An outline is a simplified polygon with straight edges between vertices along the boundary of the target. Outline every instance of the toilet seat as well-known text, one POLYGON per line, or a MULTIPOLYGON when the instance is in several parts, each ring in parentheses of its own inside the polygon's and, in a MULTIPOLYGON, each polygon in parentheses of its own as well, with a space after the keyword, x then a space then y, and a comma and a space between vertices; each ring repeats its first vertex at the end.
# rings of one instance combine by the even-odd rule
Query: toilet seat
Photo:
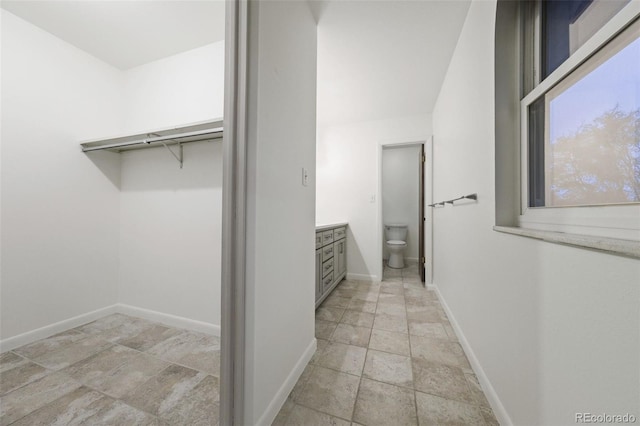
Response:
POLYGON ((388 260, 387 265, 392 268, 400 269, 404 267, 403 252, 408 244, 404 241, 400 240, 389 240, 385 242, 389 252, 389 256, 388 260))

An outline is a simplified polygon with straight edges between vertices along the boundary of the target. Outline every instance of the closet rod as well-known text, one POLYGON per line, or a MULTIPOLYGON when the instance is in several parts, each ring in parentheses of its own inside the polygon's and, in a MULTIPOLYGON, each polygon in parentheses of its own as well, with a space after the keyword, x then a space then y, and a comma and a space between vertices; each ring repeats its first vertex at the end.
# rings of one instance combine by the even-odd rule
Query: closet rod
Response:
MULTIPOLYGON (((109 149, 139 145, 149 145, 153 143, 168 141, 172 141, 185 138, 210 135, 221 135, 223 132, 223 127, 217 127, 217 128, 181 133, 163 136, 155 136, 150 133, 150 137, 138 140, 91 147, 83 147, 81 151, 85 152, 109 149)), ((184 143, 200 141, 203 140, 202 138, 197 140, 182 142, 184 143)))

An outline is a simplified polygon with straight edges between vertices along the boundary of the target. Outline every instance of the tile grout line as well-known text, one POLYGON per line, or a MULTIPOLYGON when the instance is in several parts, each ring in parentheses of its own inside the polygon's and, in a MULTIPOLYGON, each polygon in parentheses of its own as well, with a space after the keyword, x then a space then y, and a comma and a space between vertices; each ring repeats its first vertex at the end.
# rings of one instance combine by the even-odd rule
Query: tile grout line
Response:
MULTIPOLYGON (((307 406, 303 404, 299 404, 315 411, 348 421, 350 423, 352 423, 355 412, 355 408, 357 403, 364 372, 364 366, 365 366, 369 348, 368 348, 370 341, 373 328, 373 323, 371 329, 370 327, 369 338, 367 344, 368 345, 364 347, 365 351, 365 359, 360 376, 359 376, 335 369, 330 367, 326 367, 321 365, 315 365, 314 368, 317 367, 325 368, 335 372, 350 375, 348 376, 358 377, 358 385, 351 414, 351 418, 347 419, 317 410, 307 406)), ((331 343, 336 343, 343 344, 356 347, 362 347, 357 345, 352 345, 339 342, 335 342, 331 339, 337 328, 337 325, 328 341, 331 343)), ((377 293, 376 302, 376 311, 377 309, 377 302, 379 295, 380 290, 378 288, 377 293)), ((305 389, 310 379, 310 377, 305 384, 304 387, 305 389)), ((345 308, 341 317, 341 319, 344 315, 344 313, 347 309, 345 308)), ((350 304, 353 299, 353 295, 349 303, 350 304)), ((375 312, 374 315, 375 318, 375 312)))
MULTIPOLYGON (((33 383, 35 383, 55 373, 60 373, 68 377, 72 381, 84 387, 84 384, 65 373, 62 373, 62 370, 69 367, 74 364, 71 364, 58 370, 50 368, 38 362, 33 359, 23 355, 15 352, 14 350, 6 351, 11 353, 23 359, 44 369, 48 372, 46 375, 38 379, 31 382, 26 383, 8 392, 1 397, 5 397, 14 392, 33 383)), ((85 336, 79 340, 83 340, 89 336, 87 334, 74 329, 71 329, 60 333, 64 333, 71 330, 85 336)), ((41 409, 49 405, 49 403, 44 406, 37 409, 14 421, 13 423, 32 413, 41 409)), ((70 343, 58 349, 52 352, 55 353, 61 350, 75 342, 70 343)), ((89 358, 102 352, 101 350, 82 360, 77 361, 81 362, 88 358, 89 358)), ((56 399, 52 402, 56 401, 64 396, 68 395, 71 392, 69 392, 56 399)), ((103 351, 108 349, 113 346, 108 346, 110 347, 104 349, 103 351)), ((14 369, 10 369, 9 372, 14 369)), ((60 334, 59 332, 55 334, 60 334)), ((26 344, 22 346, 27 346, 26 344)), ((46 338, 41 340, 48 339, 46 338)), ((36 343, 37 342, 31 342, 36 343)), ((13 367, 18 368, 19 367, 13 367)))
MULTIPOLYGON (((37 342, 46 340, 59 334, 66 333, 72 331, 77 334, 80 334, 84 336, 80 341, 88 337, 101 337, 100 335, 106 332, 114 330, 117 326, 101 330, 97 333, 87 333, 78 329, 92 323, 116 314, 110 314, 93 321, 88 322, 78 326, 39 340, 20 347, 28 346, 37 342)), ((177 327, 173 327, 165 325, 164 324, 129 315, 119 314, 128 318, 132 318, 135 320, 142 320, 148 322, 153 326, 159 325, 167 328, 176 330, 182 333, 194 331, 190 330, 177 327)), ((143 353, 147 353, 146 352, 118 343, 108 339, 100 338, 106 342, 143 353)), ((8 352, 13 352, 17 355, 34 362, 33 359, 27 357, 14 352, 16 350, 14 349, 8 352)), ((71 344, 77 342, 72 342, 63 347, 56 349, 54 353, 63 349, 71 344)), ((176 336, 171 336, 162 341, 165 341, 176 336)), ((151 349, 159 344, 163 342, 159 342, 150 348, 151 349)), ((197 332, 197 333, 206 335, 206 333, 197 332)), ((141 333, 144 329, 140 331, 141 333)), ((88 357, 84 359, 90 358, 88 357)), ((83 361, 81 360, 77 362, 83 361)))
MULTIPOLYGON (((143 354, 153 358, 170 364, 174 364, 179 366, 210 375, 219 379, 219 377, 209 372, 185 365, 178 362, 162 358, 156 355, 137 349, 106 339, 101 339, 111 344, 112 345, 72 364, 70 364, 58 370, 52 369, 43 365, 31 358, 15 353, 17 355, 52 372, 59 372, 71 366, 84 361, 116 346, 117 346, 143 354)), ((99 337, 100 333, 94 334, 90 334, 79 331, 77 332, 88 337, 94 336, 99 337)), ((171 336, 163 341, 158 343, 150 348, 149 350, 161 343, 175 336, 171 336)), ((65 349, 62 347, 52 352, 55 353, 65 349)), ((178 330, 183 330, 186 332, 190 332, 190 330, 174 328, 178 330)), ((118 367, 125 364, 126 360, 123 364, 119 364, 118 367)), ((108 331, 107 329, 102 331, 108 331)), ((161 325, 160 323, 156 323, 161 325)))
MULTIPOLYGON (((143 409, 131 405, 124 401, 123 398, 134 393, 142 386, 168 369, 173 366, 178 366, 192 370, 206 375, 196 385, 196 386, 204 380, 208 376, 217 377, 207 372, 190 367, 171 361, 166 360, 155 355, 133 348, 113 342, 110 342, 115 346, 120 346, 150 357, 168 364, 168 365, 149 377, 149 378, 135 387, 125 395, 123 397, 115 398, 101 391, 83 383, 79 382, 83 385, 88 387, 115 400, 119 401, 126 405, 148 414, 156 418, 161 419, 159 415, 151 413, 143 409)), ((150 348, 151 349, 163 342, 159 342, 150 348)), ((116 367, 108 371, 111 371, 119 367, 116 367)), ((183 330, 178 328, 172 327, 178 330, 183 330)), ((125 364, 123 362, 120 366, 125 364)), ((174 337, 172 336, 168 338, 174 337)), ((108 348, 104 350, 110 349, 108 348)))
MULTIPOLYGON (((323 365, 314 365, 314 369, 318 367, 323 369, 330 370, 334 372, 344 374, 353 377, 362 378, 379 383, 396 387, 404 389, 413 390, 413 387, 405 386, 400 385, 386 382, 376 379, 370 377, 366 377, 363 375, 359 375, 335 369, 336 368, 321 366, 323 365)), ((308 379, 305 383, 305 387, 309 381, 308 379)), ((418 391, 424 393, 429 393, 427 392, 418 391)), ((473 403, 468 405, 474 405, 473 403)), ((396 353, 392 355, 397 355, 396 353)), ((440 395, 439 397, 443 398, 440 395)), ((439 395, 435 395, 433 396, 437 396, 439 395)))
MULTIPOLYGON (((444 397, 427 392, 423 392, 416 389, 413 371, 413 350, 411 340, 411 336, 429 338, 449 342, 451 339, 443 339, 433 336, 424 336, 414 335, 409 332, 409 325, 407 320, 406 333, 399 333, 394 330, 386 330, 374 328, 373 324, 368 328, 370 332, 365 354, 365 361, 363 365, 362 371, 360 376, 343 371, 330 367, 326 367, 322 365, 314 364, 314 368, 319 367, 336 372, 359 378, 354 406, 350 420, 342 418, 343 419, 354 422, 355 410, 360 393, 363 379, 370 380, 379 383, 404 389, 409 389, 413 392, 414 400, 414 408, 416 412, 416 419, 419 425, 420 420, 418 416, 417 397, 418 392, 440 398, 465 404, 471 406, 475 406, 477 410, 481 410, 482 407, 473 393, 472 396, 474 404, 469 404, 468 402, 444 397), (375 349, 370 348, 372 334, 374 330, 392 333, 400 335, 407 336, 409 347, 409 359, 411 364, 412 386, 410 387, 385 382, 365 377, 364 370, 369 352, 375 349)), ((414 284, 415 278, 413 272, 410 276, 402 277, 400 281, 387 281, 383 280, 380 284, 391 283, 395 285, 399 284, 403 287, 401 293, 405 306, 405 318, 408 319, 407 302, 407 297, 405 284, 414 284), (408 280, 406 283, 405 278, 408 280)), ((376 302, 376 308, 373 314, 375 323, 375 316, 379 314, 378 310, 380 297, 381 294, 399 295, 398 293, 382 291, 382 284, 378 288, 376 302)), ((351 296, 349 305, 345 308, 339 307, 343 311, 339 321, 334 323, 336 327, 341 324, 351 325, 361 327, 357 325, 349 324, 341 322, 353 299, 353 296, 351 296)), ((338 418, 341 418, 332 414, 296 402, 296 404, 303 406, 313 411, 321 413, 338 418)), ((323 339, 329 343, 333 343, 357 347, 362 347, 362 346, 339 342, 332 341, 335 330, 328 339, 323 339)), ((472 389, 467 377, 470 373, 466 373, 462 370, 466 383, 467 391, 472 389)), ((405 356, 406 355, 380 350, 381 352, 393 355, 405 356)), ((422 299, 421 306, 425 306, 429 303, 422 299)), ((309 377, 305 383, 305 388, 307 387, 311 377, 309 377)), ((424 285, 421 290, 428 292, 424 285)), ((361 313, 370 313, 372 312, 354 311, 361 313)), ((419 288, 412 285, 411 288, 419 288)), ((483 415, 483 423, 487 423, 485 421, 483 415)), ((406 273, 404 270, 402 273, 406 273)))
MULTIPOLYGON (((295 404, 319 413, 343 420, 349 422, 347 423, 352 423, 352 420, 349 420, 343 417, 338 416, 334 414, 331 414, 309 406, 303 403, 295 402, 295 404)), ((286 416, 288 418, 290 414, 286 416)))
MULTIPOLYGON (((132 406, 125 402, 122 398, 135 393, 139 388, 147 383, 154 378, 159 376, 163 372, 173 366, 178 366, 201 373, 206 375, 200 380, 196 386, 204 380, 208 376, 216 377, 219 381, 219 378, 207 372, 180 364, 176 362, 170 361, 137 349, 131 348, 127 346, 112 342, 115 347, 115 345, 129 349, 163 362, 169 364, 156 373, 152 375, 146 380, 138 385, 122 397, 118 398, 111 397, 129 406, 132 406)), ((149 414, 160 419, 160 416, 149 412, 137 407, 133 406, 132 407, 149 414)), ((163 342, 159 342, 155 345, 148 349, 149 350, 156 346, 163 342)), ((90 385, 85 385, 89 387, 93 389, 90 385)), ((96 389, 97 392, 104 393, 100 391, 96 389)), ((114 369, 108 370, 110 371, 115 370, 114 369)))
MULTIPOLYGON (((465 385, 475 403, 473 404, 453 398, 449 398, 434 394, 430 392, 426 392, 416 389, 414 383, 414 394, 416 409, 417 414, 417 392, 437 397, 442 399, 454 401, 460 403, 470 406, 475 407, 482 417, 483 423, 486 426, 486 421, 482 415, 481 406, 476 397, 472 391, 471 386, 469 382, 467 377, 468 373, 465 372, 464 369, 458 367, 461 371, 465 380, 465 385)), ((416 336, 419 337, 425 337, 432 338, 436 340, 451 341, 450 339, 440 339, 436 337, 428 336, 416 336)), ((441 307, 438 300, 437 307, 441 307)), ((413 366, 413 356, 411 356, 412 362, 412 368, 413 366)), ((441 365, 447 365, 446 363, 441 365)), ((454 367, 453 365, 448 367, 454 367)), ((411 333, 408 334, 411 336, 411 333)), ((448 321, 448 317, 446 320, 448 321)), ((475 375, 475 371, 473 374, 475 375)), ((419 417, 418 422, 419 424, 419 417)))
MULTIPOLYGON (((403 299, 405 302, 405 314, 407 318, 407 329, 409 344, 409 351, 410 353, 409 358, 411 367, 413 398, 415 414, 416 424, 419 426, 420 424, 420 420, 418 412, 417 394, 416 394, 414 373, 413 354, 411 342, 411 335, 410 331, 409 322, 408 312, 406 306, 406 296, 403 290, 403 299)), ((402 285, 404 291, 404 279, 403 277, 402 285)))
MULTIPOLYGON (((150 415, 155 418, 160 419, 159 416, 147 412, 143 410, 126 403, 119 398, 116 398, 107 394, 100 390, 92 387, 76 379, 65 373, 62 373, 70 379, 70 381, 74 382, 80 386, 77 388, 61 395, 50 402, 36 409, 13 421, 9 426, 30 415, 42 410, 74 392, 80 388, 84 387, 91 391, 95 392, 99 394, 103 397, 105 397, 114 401, 120 402, 134 409, 145 413, 150 415)), ((45 376, 35 381, 29 383, 34 383, 45 378, 45 376)), ((62 371, 59 370, 49 370, 54 373, 62 371)), ((20 388, 17 388, 8 393, 7 395, 12 392, 23 387, 22 385, 20 388)), ((90 416, 89 418, 94 417, 90 416)))
MULTIPOLYGON (((355 399, 354 400, 354 404, 351 415, 351 419, 349 420, 351 423, 355 422, 355 417, 354 419, 357 403, 358 405, 358 401, 362 384, 363 378, 363 376, 360 376, 358 383, 358 387, 356 391, 355 399)), ((365 361, 366 359, 366 354, 365 356, 365 361)), ((368 355, 368 351, 367 349, 367 353, 368 355)), ((363 368, 364 370, 364 365, 363 368)))
MULTIPOLYGON (((199 384, 208 376, 219 378, 213 374, 175 362, 164 359, 152 354, 133 348, 118 343, 107 339, 104 339, 99 335, 118 327, 107 328, 99 333, 90 334, 77 329, 87 325, 95 321, 90 322, 62 332, 61 333, 72 331, 83 336, 79 341, 92 337, 98 337, 111 345, 101 350, 96 352, 87 357, 66 366, 58 370, 49 368, 37 362, 33 359, 14 352, 14 350, 8 351, 21 358, 45 369, 48 374, 37 380, 25 384, 7 393, 7 395, 32 383, 34 383, 54 373, 60 373, 66 376, 70 381, 97 393, 114 401, 116 401, 147 414, 157 419, 161 419, 160 416, 131 405, 125 402, 122 398, 133 393, 143 385, 169 368, 173 365, 176 365, 205 375, 198 383, 199 384), (65 369, 94 357, 116 346, 145 355, 168 364, 168 365, 137 386, 122 397, 115 397, 107 394, 99 389, 94 388, 93 386, 76 379, 63 371, 65 369)), ((26 414, 13 422, 14 423, 27 416, 44 408, 75 391, 74 390, 59 397, 41 407, 26 414)), ((175 327, 169 327, 163 324, 149 321, 153 325, 160 325, 168 328, 177 330, 181 333, 191 331, 175 327)), ((53 353, 61 351, 77 342, 72 342, 56 350, 51 353, 53 353)), ((109 372, 121 367, 128 362, 124 361, 108 371, 109 372)), ((174 336, 172 336, 152 346, 150 349, 174 336)), ((124 316, 137 319, 139 318, 128 315, 124 316)), ((46 340, 46 338, 40 340, 46 340)))
MULTIPOLYGON (((42 377, 31 382, 26 383, 13 389, 10 391, 6 392, 6 394, 2 394, 1 397, 4 397, 32 383, 34 383, 40 380, 53 373, 57 372, 57 370, 53 370, 35 362, 32 360, 23 356, 12 351, 7 351, 6 353, 10 352, 26 361, 42 368, 44 368, 47 373, 42 377)), ((21 364, 15 367, 5 371, 4 374, 17 368, 21 368, 21 364)))
POLYGON ((373 326, 375 322, 375 316, 377 312, 379 304, 378 305, 380 294, 381 286, 379 286, 377 291, 376 304, 376 310, 374 314, 374 321, 372 324, 369 334, 369 340, 368 338, 365 354, 365 360, 363 364, 362 370, 358 384, 358 387, 356 392, 356 396, 354 401, 354 405, 351 416, 351 422, 354 422, 354 418, 356 409, 358 402, 359 397, 362 383, 364 376, 364 370, 367 362, 369 351, 369 347, 371 339, 371 335, 373 334, 373 326))

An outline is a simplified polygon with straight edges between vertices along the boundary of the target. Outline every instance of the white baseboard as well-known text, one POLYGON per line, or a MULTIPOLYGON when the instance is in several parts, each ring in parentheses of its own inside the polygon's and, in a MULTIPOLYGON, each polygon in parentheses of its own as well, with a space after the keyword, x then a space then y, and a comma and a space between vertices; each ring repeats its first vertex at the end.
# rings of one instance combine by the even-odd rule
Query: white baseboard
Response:
POLYGON ((375 282, 380 281, 378 277, 379 276, 374 275, 358 274, 351 273, 347 273, 346 275, 346 279, 349 280, 354 280, 370 282, 375 282))
POLYGON ((124 304, 116 304, 116 312, 137 317, 170 326, 204 333, 217 336, 220 336, 220 326, 215 324, 164 313, 147 309, 124 304))
POLYGON ((61 321, 24 333, 4 339, 0 340, 0 352, 8 351, 34 342, 71 329, 85 324, 100 318, 117 312, 115 304, 107 307, 102 308, 61 321))
POLYGON ((314 338, 302 355, 278 391, 274 396, 271 402, 256 424, 258 426, 267 426, 272 424, 293 388, 317 349, 317 340, 314 338))
POLYGON ((514 424, 492 385, 464 334, 451 310, 442 295, 439 289, 436 285, 428 285, 427 287, 436 291, 439 300, 445 311, 461 345, 465 352, 484 392, 500 425, 507 426, 511 426, 514 424))
POLYGON ((161 323, 166 325, 204 333, 217 336, 220 336, 220 326, 213 324, 146 309, 124 304, 116 304, 90 312, 21 334, 5 339, 0 340, 0 352, 8 351, 34 342, 88 323, 108 315, 119 313, 161 323))

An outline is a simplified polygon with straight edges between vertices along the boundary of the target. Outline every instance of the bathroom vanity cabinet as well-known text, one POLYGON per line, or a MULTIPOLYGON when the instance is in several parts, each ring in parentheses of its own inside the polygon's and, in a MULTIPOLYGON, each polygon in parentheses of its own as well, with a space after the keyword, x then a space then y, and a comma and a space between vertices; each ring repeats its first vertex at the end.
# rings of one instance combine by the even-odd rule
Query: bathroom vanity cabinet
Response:
POLYGON ((346 223, 339 224, 325 225, 316 227, 316 275, 315 280, 316 292, 316 309, 320 304, 346 275, 346 223))

